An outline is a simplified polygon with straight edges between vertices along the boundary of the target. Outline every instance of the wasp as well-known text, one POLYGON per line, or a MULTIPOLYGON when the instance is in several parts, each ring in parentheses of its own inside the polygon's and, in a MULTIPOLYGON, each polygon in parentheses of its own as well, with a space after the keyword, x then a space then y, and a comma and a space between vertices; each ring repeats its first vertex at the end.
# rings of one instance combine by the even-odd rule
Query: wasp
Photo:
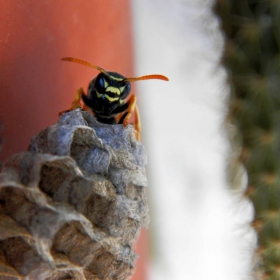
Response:
MULTIPOLYGON (((135 111, 135 119, 134 126, 137 140, 140 139, 141 126, 139 112, 136 103, 136 97, 133 93, 128 99, 131 89, 131 82, 142 80, 158 79, 168 81, 169 79, 162 75, 155 74, 132 78, 127 78, 116 72, 107 71, 100 67, 80 59, 69 57, 65 57, 61 60, 78 63, 95 69, 101 72, 90 81, 86 95, 83 88, 79 88, 76 93, 75 98, 69 110, 68 111, 78 108, 82 108, 81 99, 85 105, 83 108, 88 107, 99 122, 107 124, 122 124, 126 127, 129 123, 129 119, 135 111)), ((65 112, 64 110, 60 115, 65 112)))

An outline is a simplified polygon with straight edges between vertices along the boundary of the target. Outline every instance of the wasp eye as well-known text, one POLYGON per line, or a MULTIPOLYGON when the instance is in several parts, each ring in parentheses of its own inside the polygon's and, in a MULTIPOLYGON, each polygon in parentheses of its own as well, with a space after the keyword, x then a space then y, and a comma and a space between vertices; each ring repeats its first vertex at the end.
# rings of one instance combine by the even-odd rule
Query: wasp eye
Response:
POLYGON ((99 82, 99 84, 103 89, 104 87, 104 79, 102 78, 100 78, 98 82, 99 82))

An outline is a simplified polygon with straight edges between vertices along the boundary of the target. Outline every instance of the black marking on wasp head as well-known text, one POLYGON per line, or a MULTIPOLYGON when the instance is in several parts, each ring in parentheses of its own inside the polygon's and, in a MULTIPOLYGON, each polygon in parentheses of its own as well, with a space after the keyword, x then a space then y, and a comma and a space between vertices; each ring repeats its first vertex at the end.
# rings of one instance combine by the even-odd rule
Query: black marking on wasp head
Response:
POLYGON ((99 70, 100 72, 89 84, 87 96, 83 95, 82 98, 83 101, 87 107, 91 108, 98 120, 104 123, 116 123, 115 116, 121 113, 126 111, 129 107, 129 102, 126 102, 126 98, 127 98, 131 90, 131 86, 130 82, 132 82, 140 80, 157 79, 168 81, 168 78, 162 75, 155 74, 143 76, 135 78, 127 78, 115 72, 108 72, 102 68, 85 61, 75 58, 70 57, 66 57, 61 60, 67 61, 74 62, 99 70))

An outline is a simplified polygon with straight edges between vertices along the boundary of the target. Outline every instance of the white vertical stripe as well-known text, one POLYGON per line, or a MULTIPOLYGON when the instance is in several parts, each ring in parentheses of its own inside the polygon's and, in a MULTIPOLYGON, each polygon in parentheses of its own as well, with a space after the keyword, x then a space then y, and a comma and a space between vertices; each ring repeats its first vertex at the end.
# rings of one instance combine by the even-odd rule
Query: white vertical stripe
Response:
POLYGON ((249 246, 252 235, 243 224, 250 219, 248 204, 238 205, 226 182, 226 162, 227 146, 223 123, 226 111, 225 103, 227 96, 224 84, 225 73, 218 63, 222 48, 221 36, 218 30, 218 22, 210 11, 211 1, 183 0, 133 0, 134 28, 136 55, 136 76, 154 73, 163 74, 170 78, 170 82, 156 81, 136 82, 143 129, 142 139, 148 151, 151 213, 154 256, 151 266, 151 280, 158 280, 237 280, 248 279, 248 268, 250 260, 249 246))

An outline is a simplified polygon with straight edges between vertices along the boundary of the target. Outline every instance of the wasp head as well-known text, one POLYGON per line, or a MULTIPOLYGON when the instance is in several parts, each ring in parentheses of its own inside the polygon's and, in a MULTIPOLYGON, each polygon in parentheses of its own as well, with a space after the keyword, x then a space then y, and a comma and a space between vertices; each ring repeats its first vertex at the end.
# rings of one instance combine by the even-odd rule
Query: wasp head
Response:
POLYGON ((100 98, 110 103, 113 102, 119 102, 119 104, 122 104, 125 100, 125 98, 129 95, 131 88, 130 82, 126 81, 126 77, 114 72, 106 72, 106 74, 101 72, 93 81, 92 86, 88 89, 90 90, 91 88, 91 92, 89 92, 88 96, 96 95, 97 98, 100 98))

